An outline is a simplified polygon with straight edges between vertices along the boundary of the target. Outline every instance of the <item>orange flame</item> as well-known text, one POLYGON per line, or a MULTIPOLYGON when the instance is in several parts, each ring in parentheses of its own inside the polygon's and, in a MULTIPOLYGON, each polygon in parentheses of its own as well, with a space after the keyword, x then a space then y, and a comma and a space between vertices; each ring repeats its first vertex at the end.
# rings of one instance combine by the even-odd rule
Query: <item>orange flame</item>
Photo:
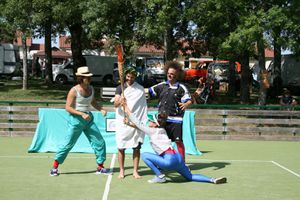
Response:
POLYGON ((118 62, 123 62, 123 49, 121 43, 119 46, 118 44, 116 48, 118 57, 118 62))

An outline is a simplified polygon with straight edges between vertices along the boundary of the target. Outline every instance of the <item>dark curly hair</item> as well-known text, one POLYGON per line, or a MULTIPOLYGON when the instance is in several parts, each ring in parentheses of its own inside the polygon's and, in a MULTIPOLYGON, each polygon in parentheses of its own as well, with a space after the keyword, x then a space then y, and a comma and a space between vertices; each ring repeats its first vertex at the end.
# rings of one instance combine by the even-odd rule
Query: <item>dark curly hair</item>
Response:
POLYGON ((176 61, 170 61, 166 62, 164 69, 166 74, 167 74, 168 70, 171 68, 176 70, 177 71, 176 75, 176 79, 181 80, 183 80, 184 76, 183 65, 180 63, 176 61))

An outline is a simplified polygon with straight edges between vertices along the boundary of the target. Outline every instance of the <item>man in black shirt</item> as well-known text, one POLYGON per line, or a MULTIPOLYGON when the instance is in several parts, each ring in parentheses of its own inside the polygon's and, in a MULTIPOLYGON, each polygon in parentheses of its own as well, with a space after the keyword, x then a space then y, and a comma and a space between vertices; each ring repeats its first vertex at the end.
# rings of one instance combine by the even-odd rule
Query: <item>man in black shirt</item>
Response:
POLYGON ((168 118, 167 119, 166 129, 168 136, 172 141, 176 143, 177 148, 184 160, 185 158, 185 150, 182 138, 182 125, 184 113, 187 107, 192 104, 192 99, 190 94, 186 86, 178 82, 178 78, 181 72, 182 72, 182 68, 181 64, 175 61, 171 61, 166 63, 165 67, 165 71, 167 75, 167 81, 162 82, 149 88, 149 94, 152 96, 158 96, 159 100, 158 112, 167 114, 168 118))

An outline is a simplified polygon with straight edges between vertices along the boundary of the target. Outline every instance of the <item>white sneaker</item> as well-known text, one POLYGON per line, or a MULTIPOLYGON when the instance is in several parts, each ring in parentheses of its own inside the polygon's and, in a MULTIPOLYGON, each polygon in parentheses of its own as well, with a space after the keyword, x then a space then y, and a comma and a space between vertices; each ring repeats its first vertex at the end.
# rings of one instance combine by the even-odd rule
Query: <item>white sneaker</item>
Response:
POLYGON ((50 171, 50 176, 58 176, 59 175, 58 170, 57 168, 52 168, 50 171))
POLYGON ((227 178, 225 177, 222 177, 218 178, 214 178, 213 181, 214 184, 222 184, 227 182, 227 178))
POLYGON ((102 174, 106 175, 110 175, 113 173, 109 170, 111 169, 104 168, 100 168, 102 169, 97 169, 96 172, 96 174, 102 174))
POLYGON ((149 180, 148 179, 148 183, 162 183, 166 182, 166 179, 164 174, 163 174, 159 176, 155 176, 153 179, 149 180))

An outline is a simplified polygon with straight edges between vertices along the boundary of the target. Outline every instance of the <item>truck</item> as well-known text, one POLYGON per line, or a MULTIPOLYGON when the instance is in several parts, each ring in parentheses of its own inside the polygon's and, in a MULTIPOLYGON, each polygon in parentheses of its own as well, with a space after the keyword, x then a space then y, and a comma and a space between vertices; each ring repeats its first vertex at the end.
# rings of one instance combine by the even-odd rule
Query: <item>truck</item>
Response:
POLYGON ((205 79, 207 75, 207 68, 209 64, 209 63, 213 62, 213 59, 207 58, 189 58, 187 65, 188 66, 184 68, 184 81, 196 86, 198 86, 199 83, 198 80, 203 77, 205 79))
MULTIPOLYGON (((280 76, 278 76, 279 74, 275 72, 274 66, 274 62, 273 60, 269 60, 265 62, 265 66, 268 73, 268 79, 270 86, 269 92, 271 96, 277 96, 281 94, 281 91, 278 90, 278 87, 281 86, 284 88, 288 88, 295 93, 299 93, 300 83, 300 56, 298 56, 290 54, 291 55, 283 55, 281 61, 280 76)), ((257 61, 252 68, 253 74, 254 83, 258 86, 259 84, 259 77, 260 69, 257 61)))
POLYGON ((143 75, 141 76, 142 80, 141 81, 144 86, 147 87, 148 87, 163 81, 165 80, 166 76, 164 69, 164 58, 162 57, 138 57, 136 63, 136 67, 142 69, 138 70, 143 75))
POLYGON ((6 75, 10 76, 17 75, 17 73, 21 72, 21 66, 20 59, 17 46, 14 46, 16 45, 5 43, 7 44, 0 44, 0 75, 6 75))
MULTIPOLYGON (((95 82, 99 83, 100 82, 106 85, 112 85, 114 80, 113 73, 114 68, 117 64, 117 57, 113 56, 102 56, 88 55, 84 55, 85 60, 86 58, 86 63, 90 70, 92 74, 93 72, 92 81, 95 82)), ((70 58, 66 63, 62 64, 56 64, 52 65, 53 77, 53 81, 54 81, 60 84, 67 84, 65 83, 74 81, 73 67, 73 62, 70 58)))

